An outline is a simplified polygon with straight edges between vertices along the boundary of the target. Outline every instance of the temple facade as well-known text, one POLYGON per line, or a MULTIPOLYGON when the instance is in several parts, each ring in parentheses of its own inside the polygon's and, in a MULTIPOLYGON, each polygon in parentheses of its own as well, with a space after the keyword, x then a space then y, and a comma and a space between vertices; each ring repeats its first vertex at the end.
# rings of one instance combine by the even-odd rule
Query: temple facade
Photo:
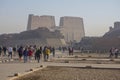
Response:
POLYGON ((55 30, 59 30, 64 36, 65 41, 68 42, 75 42, 73 41, 77 42, 81 42, 80 41, 85 35, 84 26, 83 19, 79 17, 75 17, 67 16, 61 17, 60 20, 59 26, 56 26, 55 21, 55 17, 53 16, 48 15, 38 16, 31 14, 30 14, 28 18, 28 21, 27 30, 32 30, 36 29, 40 27, 45 27, 49 29, 55 30))

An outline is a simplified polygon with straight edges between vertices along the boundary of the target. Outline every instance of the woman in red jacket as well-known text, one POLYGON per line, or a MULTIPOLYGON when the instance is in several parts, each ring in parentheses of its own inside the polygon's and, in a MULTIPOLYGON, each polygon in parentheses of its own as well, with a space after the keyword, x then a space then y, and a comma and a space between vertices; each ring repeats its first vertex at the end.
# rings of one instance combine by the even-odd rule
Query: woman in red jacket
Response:
POLYGON ((28 51, 29 61, 31 61, 31 58, 33 54, 33 52, 31 48, 30 47, 28 51))

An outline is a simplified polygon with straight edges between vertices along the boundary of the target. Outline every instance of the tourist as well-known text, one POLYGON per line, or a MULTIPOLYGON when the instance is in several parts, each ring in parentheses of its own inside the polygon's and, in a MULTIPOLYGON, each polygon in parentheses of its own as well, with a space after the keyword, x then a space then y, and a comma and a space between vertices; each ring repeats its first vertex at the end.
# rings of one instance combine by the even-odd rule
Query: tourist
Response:
POLYGON ((68 49, 69 55, 71 55, 71 51, 69 46, 68 49))
POLYGON ((48 60, 46 58, 47 54, 46 53, 46 47, 47 49, 46 45, 43 50, 44 61, 48 60))
POLYGON ((74 50, 72 46, 71 49, 71 55, 73 55, 74 50))
POLYGON ((31 47, 30 48, 29 46, 28 51, 29 60, 30 62, 33 54, 33 49, 32 51, 31 47))
POLYGON ((46 51, 46 60, 48 61, 50 53, 50 50, 47 46, 45 53, 46 51))
POLYGON ((4 55, 5 57, 7 54, 6 55, 7 49, 4 45, 3 49, 4 55))
POLYGON ((63 50, 62 49, 60 45, 59 47, 59 51, 63 50))
POLYGON ((63 54, 65 51, 65 47, 62 47, 63 54))
POLYGON ((52 51, 53 57, 55 57, 55 48, 53 46, 52 51))
POLYGON ((8 47, 8 59, 9 57, 10 55, 12 60, 12 55, 13 49, 10 45, 10 47, 8 47))
POLYGON ((16 47, 13 47, 13 52, 15 57, 16 55, 16 49, 17 51, 16 47))
POLYGON ((109 55, 110 58, 113 57, 114 53, 114 48, 111 48, 109 52, 110 52, 110 57, 109 55))
POLYGON ((2 47, 0 45, 0 58, 2 54, 2 47))
POLYGON ((32 46, 31 49, 32 49, 35 60, 36 60, 36 55, 35 54, 37 49, 36 45, 32 46))
POLYGON ((41 47, 37 49, 35 53, 36 59, 38 62, 39 64, 42 53, 42 47, 41 47))
POLYGON ((41 53, 41 58, 42 56, 43 50, 41 45, 40 47, 41 53))
POLYGON ((27 46, 23 52, 24 59, 24 63, 26 63, 27 62, 28 52, 27 46))
POLYGON ((118 58, 119 51, 116 47, 114 51, 115 55, 115 58, 118 58))
POLYGON ((23 47, 21 46, 18 50, 19 59, 21 62, 22 58, 23 52, 23 47))

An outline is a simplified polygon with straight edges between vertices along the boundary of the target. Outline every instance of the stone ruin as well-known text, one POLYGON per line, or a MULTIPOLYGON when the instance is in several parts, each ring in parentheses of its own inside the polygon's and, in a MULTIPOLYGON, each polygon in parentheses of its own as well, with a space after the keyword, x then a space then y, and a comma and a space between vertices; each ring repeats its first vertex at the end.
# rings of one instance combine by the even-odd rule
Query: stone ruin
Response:
POLYGON ((0 35, 0 45, 5 46, 11 46, 9 45, 14 46, 20 45, 18 46, 24 45, 22 46, 26 45, 30 45, 43 46, 53 46, 57 47, 61 46, 65 46, 66 44, 64 40, 64 36, 58 31, 57 30, 55 31, 51 31, 47 28, 43 27, 39 28, 34 30, 24 31, 20 33, 10 34, 4 34, 0 35))

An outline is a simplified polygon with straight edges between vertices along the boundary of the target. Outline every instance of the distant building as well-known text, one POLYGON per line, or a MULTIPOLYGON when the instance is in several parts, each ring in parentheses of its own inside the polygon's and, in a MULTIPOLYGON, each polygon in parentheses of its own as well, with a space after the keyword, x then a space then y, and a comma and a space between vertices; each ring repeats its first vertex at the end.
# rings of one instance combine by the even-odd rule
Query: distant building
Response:
POLYGON ((60 22, 59 26, 56 26, 55 24, 55 20, 54 16, 47 15, 41 16, 36 16, 32 14, 30 14, 28 18, 28 21, 27 30, 32 30, 36 29, 40 27, 45 27, 49 29, 50 31, 50 29, 54 31, 55 30, 59 30, 64 36, 65 41, 68 42, 80 42, 80 41, 85 35, 84 28, 83 19, 79 17, 67 17, 69 16, 62 17, 60 18, 60 22))
POLYGON ((120 28, 120 22, 114 22, 114 28, 117 28, 115 29, 120 28))
POLYGON ((62 32, 65 38, 65 41, 68 42, 73 41, 71 42, 77 41, 75 42, 80 42, 80 41, 85 35, 84 28, 83 19, 79 17, 72 17, 64 16, 66 17, 61 17, 60 20, 60 27, 62 28, 61 32, 62 32))
POLYGON ((120 22, 116 21, 118 22, 114 22, 114 27, 110 26, 109 28, 109 32, 110 32, 120 29, 120 22))
POLYGON ((113 37, 111 38, 115 37, 119 37, 120 35, 120 22, 116 21, 118 22, 114 22, 114 27, 110 26, 109 29, 109 31, 104 34, 103 37, 113 37))
POLYGON ((57 26, 55 24, 55 20, 54 16, 45 15, 41 16, 37 16, 32 14, 30 14, 28 18, 28 21, 27 30, 32 30, 36 29, 40 27, 48 27, 46 28, 51 29, 51 27, 57 26))

